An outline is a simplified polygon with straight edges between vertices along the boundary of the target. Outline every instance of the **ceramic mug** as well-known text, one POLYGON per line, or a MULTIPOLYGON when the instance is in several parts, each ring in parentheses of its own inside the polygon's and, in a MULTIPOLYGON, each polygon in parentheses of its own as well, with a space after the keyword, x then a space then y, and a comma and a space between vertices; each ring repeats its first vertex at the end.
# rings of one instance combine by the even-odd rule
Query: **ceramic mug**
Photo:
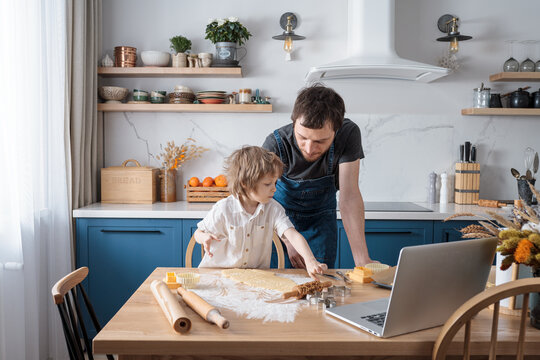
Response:
POLYGON ((148 92, 138 89, 134 89, 133 94, 133 100, 136 101, 148 101, 148 92))

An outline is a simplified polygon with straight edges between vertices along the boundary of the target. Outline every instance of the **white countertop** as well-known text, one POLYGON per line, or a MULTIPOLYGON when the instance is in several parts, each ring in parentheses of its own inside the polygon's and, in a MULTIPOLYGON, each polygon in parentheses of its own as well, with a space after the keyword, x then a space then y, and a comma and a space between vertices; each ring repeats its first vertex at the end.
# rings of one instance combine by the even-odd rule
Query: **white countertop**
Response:
MULTIPOLYGON (((73 217, 78 218, 137 218, 172 219, 200 219, 204 217, 212 206, 212 203, 189 203, 185 201, 177 201, 179 202, 167 203, 157 202, 153 204, 110 204, 96 203, 77 209, 73 210, 73 217)), ((420 206, 432 209, 432 212, 373 212, 367 211, 364 217, 368 220, 443 220, 448 217, 457 213, 471 213, 481 215, 485 215, 485 211, 494 211, 506 217, 510 215, 512 206, 498 209, 481 207, 475 205, 439 204, 415 203, 420 206)), ((461 217, 454 220, 478 220, 478 218, 470 217, 461 217)), ((336 218, 341 219, 339 210, 336 218)))

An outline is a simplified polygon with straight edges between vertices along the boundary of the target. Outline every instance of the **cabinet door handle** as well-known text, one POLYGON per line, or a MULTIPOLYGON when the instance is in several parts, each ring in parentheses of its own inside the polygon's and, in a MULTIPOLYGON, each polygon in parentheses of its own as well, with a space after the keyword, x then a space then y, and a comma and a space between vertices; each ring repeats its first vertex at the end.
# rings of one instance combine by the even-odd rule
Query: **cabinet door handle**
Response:
POLYGON ((108 233, 106 232, 115 233, 121 233, 119 232, 126 233, 162 233, 162 231, 160 230, 142 229, 138 230, 134 230, 116 229, 101 229, 101 232, 108 233))
POLYGON ((411 234, 414 232, 410 231, 367 231, 364 233, 369 234, 393 234, 400 235, 411 234))

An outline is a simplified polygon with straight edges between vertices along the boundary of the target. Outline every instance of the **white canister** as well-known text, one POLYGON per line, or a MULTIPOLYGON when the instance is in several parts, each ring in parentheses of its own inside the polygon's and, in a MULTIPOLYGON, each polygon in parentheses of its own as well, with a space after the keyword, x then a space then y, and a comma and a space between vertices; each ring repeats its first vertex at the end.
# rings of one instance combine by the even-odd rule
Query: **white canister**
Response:
POLYGON ((240 89, 239 92, 239 103, 242 104, 246 104, 251 103, 251 93, 252 95, 251 89, 240 89))

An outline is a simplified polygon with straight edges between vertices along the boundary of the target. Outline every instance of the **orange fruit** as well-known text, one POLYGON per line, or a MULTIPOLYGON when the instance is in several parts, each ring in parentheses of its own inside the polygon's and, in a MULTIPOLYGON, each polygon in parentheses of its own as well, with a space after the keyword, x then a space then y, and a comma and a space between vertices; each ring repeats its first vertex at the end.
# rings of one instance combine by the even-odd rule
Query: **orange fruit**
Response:
POLYGON ((214 180, 216 186, 221 187, 226 187, 228 184, 227 179, 225 175, 218 175, 214 180))
POLYGON ((204 186, 202 187, 211 187, 214 183, 214 179, 211 177, 206 177, 203 181, 202 185, 204 186))
POLYGON ((201 185, 200 181, 198 177, 193 177, 189 179, 189 182, 188 182, 191 187, 194 187, 201 186, 201 185))

